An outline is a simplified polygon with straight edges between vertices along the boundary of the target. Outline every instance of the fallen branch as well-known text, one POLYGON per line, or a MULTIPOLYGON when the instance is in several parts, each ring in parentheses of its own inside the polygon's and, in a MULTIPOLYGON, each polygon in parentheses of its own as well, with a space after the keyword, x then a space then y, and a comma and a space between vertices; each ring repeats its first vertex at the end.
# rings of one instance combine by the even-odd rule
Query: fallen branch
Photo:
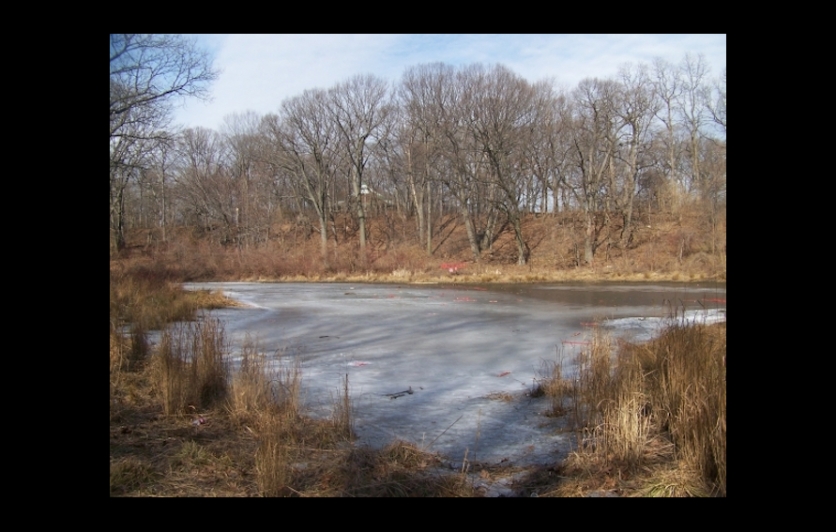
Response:
POLYGON ((386 394, 382 394, 383 396, 387 396, 391 399, 395 399, 402 396, 407 395, 407 394, 412 395, 414 392, 411 386, 408 389, 401 392, 398 392, 386 394))

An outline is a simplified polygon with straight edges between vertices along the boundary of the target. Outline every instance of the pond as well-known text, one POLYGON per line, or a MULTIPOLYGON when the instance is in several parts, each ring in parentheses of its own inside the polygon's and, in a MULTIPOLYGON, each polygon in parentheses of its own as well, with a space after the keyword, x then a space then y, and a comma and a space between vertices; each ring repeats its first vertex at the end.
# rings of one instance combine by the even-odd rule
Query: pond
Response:
POLYGON ((400 438, 445 455, 454 466, 467 455, 467 460, 520 465, 552 462, 569 450, 569 435, 561 431, 563 421, 543 415, 549 400, 526 397, 541 374, 544 361, 560 362, 567 377, 575 371, 573 360, 590 339, 594 322, 617 337, 641 341, 649 338, 670 319, 706 322, 725 321, 726 284, 660 283, 651 284, 579 283, 508 285, 409 285, 345 283, 187 283, 186 288, 220 290, 248 307, 214 310, 208 314, 221 320, 233 352, 233 362, 247 336, 258 343, 260 350, 299 360, 305 402, 312 414, 327 416, 347 374, 358 442, 378 447, 400 438))

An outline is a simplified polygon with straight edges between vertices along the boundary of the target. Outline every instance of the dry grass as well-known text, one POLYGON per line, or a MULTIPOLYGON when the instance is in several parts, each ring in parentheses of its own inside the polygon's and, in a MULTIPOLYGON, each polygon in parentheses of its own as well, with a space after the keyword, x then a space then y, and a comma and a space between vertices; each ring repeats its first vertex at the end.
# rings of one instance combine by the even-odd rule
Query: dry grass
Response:
POLYGON ((226 401, 229 389, 228 347, 225 342, 223 327, 219 321, 214 319, 207 319, 195 322, 182 322, 172 325, 163 331, 153 366, 156 384, 159 391, 163 410, 166 415, 189 415, 191 411, 211 408, 226 401))
POLYGON ((697 496, 726 494, 726 437, 725 324, 687 326, 673 322, 658 338, 644 344, 622 343, 617 351, 605 334, 597 332, 591 346, 578 357, 578 374, 568 393, 565 382, 558 373, 540 385, 549 396, 571 395, 573 424, 577 429, 576 449, 566 461, 560 482, 548 494, 559 496, 575 496, 593 491, 609 490, 625 494, 652 496, 697 496))
POLYGON ((318 231, 279 221, 270 229, 270 240, 243 248, 224 246, 210 240, 211 236, 183 228, 172 231, 169 243, 146 246, 147 231, 128 232, 130 251, 120 255, 120 262, 128 264, 135 273, 172 280, 212 280, 423 283, 428 282, 478 283, 543 282, 609 280, 634 281, 670 281, 725 280, 725 226, 722 222, 713 235, 698 209, 686 210, 679 216, 643 213, 636 216, 632 241, 623 247, 616 242, 620 227, 618 219, 612 218, 612 226, 602 232, 616 240, 600 244, 592 265, 580 264, 578 251, 583 239, 583 220, 575 213, 525 217, 521 225, 531 248, 530 264, 518 267, 513 232, 508 227, 483 254, 479 263, 473 262, 463 225, 450 213, 438 222, 446 228, 435 233, 432 254, 427 254, 426 245, 417 243, 414 221, 390 215, 369 215, 367 222, 369 234, 366 257, 359 257, 356 228, 350 215, 337 215, 337 227, 341 227, 338 242, 329 239, 327 267, 321 260, 318 231), (466 262, 468 266, 453 276, 438 266, 445 262, 466 262))
POLYGON ((156 471, 144 461, 131 456, 111 461, 110 470, 110 495, 115 496, 128 494, 152 483, 157 476, 156 471))
POLYGON ((490 392, 486 397, 491 400, 497 400, 505 402, 511 402, 515 400, 515 396, 510 393, 506 392, 490 392))
POLYGON ((333 488, 328 494, 353 497, 470 497, 478 495, 465 476, 454 472, 441 472, 439 457, 410 443, 397 440, 380 450, 364 448, 352 449, 344 459, 343 463, 327 477, 332 481, 333 488))
POLYGON ((346 439, 345 426, 336 424, 337 414, 331 419, 314 419, 307 417, 296 396, 285 394, 283 401, 273 392, 278 389, 296 390, 299 373, 289 369, 280 372, 279 382, 273 382, 269 396, 264 392, 272 382, 250 372, 248 377, 236 373, 228 407, 198 412, 207 422, 201 425, 191 425, 190 417, 154 415, 160 408, 147 405, 144 410, 111 426, 111 496, 255 496, 354 497, 411 496, 429 497, 477 496, 464 475, 439 472, 440 458, 411 444, 399 441, 379 450, 354 446, 346 439))
POLYGON ((258 424, 258 445, 255 455, 255 472, 260 496, 270 497, 285 496, 290 495, 289 488, 291 469, 289 443, 292 439, 288 426, 288 420, 280 412, 273 410, 267 410, 260 413, 258 424))
POLYGON ((629 346, 622 355, 635 361, 635 372, 641 371, 644 376, 644 388, 650 398, 649 407, 661 430, 669 434, 676 446, 678 459, 690 470, 697 472, 722 494, 726 492, 726 329, 724 323, 711 326, 699 325, 692 326, 673 325, 665 333, 645 346, 629 346))
POLYGON ((259 413, 267 410, 273 405, 272 379, 268 373, 269 368, 267 356, 259 350, 257 344, 248 336, 242 347, 240 364, 233 376, 230 397, 227 408, 230 418, 239 425, 255 424, 259 413))
POLYGON ((544 360, 541 365, 540 372, 541 377, 537 382, 534 388, 530 393, 531 397, 538 397, 545 396, 549 398, 551 402, 551 406, 547 413, 550 416, 563 416, 569 412, 567 404, 571 396, 573 389, 573 383, 562 376, 562 358, 555 361, 551 360, 544 360))
POLYGON ((185 291, 176 283, 171 280, 174 274, 162 267, 140 264, 117 265, 110 270, 110 360, 111 386, 117 389, 125 374, 140 369, 150 354, 148 331, 163 329, 168 323, 193 320, 200 308, 216 308, 238 305, 218 292, 200 291, 185 291))
POLYGON ((192 319, 199 306, 192 296, 182 290, 174 283, 169 280, 169 276, 165 271, 154 269, 147 269, 136 267, 135 271, 111 270, 110 295, 110 313, 114 328, 118 328, 128 323, 132 323, 144 330, 160 329, 167 323, 192 319))
MULTIPOLYGON (((307 430, 311 425, 303 416, 303 407, 300 401, 301 385, 301 374, 298 363, 289 360, 277 353, 275 357, 268 357, 251 338, 247 338, 242 348, 240 365, 234 376, 227 413, 240 429, 248 431, 256 437, 257 445, 254 460, 255 476, 259 495, 270 497, 292 495, 291 487, 293 449, 317 432, 307 430)), ((320 445, 322 440, 314 443, 320 445)))
POLYGON ((352 407, 350 398, 349 383, 349 377, 347 373, 344 378, 342 391, 334 401, 332 420, 334 430, 336 434, 348 440, 354 437, 352 407))

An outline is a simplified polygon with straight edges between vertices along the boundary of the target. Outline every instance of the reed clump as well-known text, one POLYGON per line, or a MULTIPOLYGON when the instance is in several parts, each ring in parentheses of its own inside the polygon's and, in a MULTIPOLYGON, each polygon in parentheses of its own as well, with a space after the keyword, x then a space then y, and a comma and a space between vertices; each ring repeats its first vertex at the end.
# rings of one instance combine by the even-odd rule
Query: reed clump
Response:
POLYGON ((598 329, 589 347, 577 357, 577 375, 569 382, 551 366, 552 376, 540 385, 546 394, 553 398, 553 403, 567 411, 576 435, 575 449, 563 465, 563 481, 552 490, 551 495, 574 496, 597 489, 612 489, 623 493, 650 496, 726 496, 726 384, 725 361, 726 346, 725 323, 710 325, 673 322, 656 338, 646 343, 615 342, 598 329))
POLYGON ((298 430, 302 423, 302 410, 300 402, 301 374, 298 363, 286 361, 278 352, 275 357, 270 357, 259 348, 258 343, 248 336, 242 346, 239 366, 233 376, 226 412, 235 425, 255 436, 256 446, 254 457, 254 469, 258 495, 267 497, 286 496, 290 495, 289 485, 292 474, 291 459, 291 449, 298 440, 298 430))
POLYGON ((228 347, 226 343, 222 324, 217 319, 206 319, 195 322, 180 322, 166 328, 162 333, 154 367, 156 384, 159 391, 163 410, 166 415, 189 415, 191 411, 211 408, 226 401, 229 391, 229 380, 228 347))
POLYGON ((573 382, 563 376, 562 357, 557 360, 543 360, 539 371, 540 377, 536 382, 533 389, 530 394, 531 397, 547 397, 551 403, 546 415, 556 417, 563 416, 569 412, 569 401, 571 397, 573 389, 573 382))

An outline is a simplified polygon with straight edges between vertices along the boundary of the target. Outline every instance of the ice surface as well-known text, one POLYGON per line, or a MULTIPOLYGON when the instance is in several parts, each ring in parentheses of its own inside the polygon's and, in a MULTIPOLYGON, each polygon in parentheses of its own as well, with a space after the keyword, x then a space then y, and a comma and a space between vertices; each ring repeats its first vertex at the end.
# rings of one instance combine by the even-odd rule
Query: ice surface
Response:
POLYGON ((328 416, 347 374, 359 443, 380 447, 399 437, 445 455, 455 467, 467 453, 468 460, 519 465, 554 462, 569 451, 569 436, 561 431, 563 421, 542 415, 549 407, 548 399, 527 397, 541 373, 544 361, 562 362, 565 376, 574 373, 573 359, 591 338, 593 322, 609 328, 614 334, 637 340, 649 339, 666 322, 666 301, 694 302, 681 319, 708 322, 725 320, 725 289, 635 285, 570 285, 511 287, 495 287, 335 284, 195 283, 186 287, 219 289, 250 307, 215 310, 210 313, 224 321, 226 335, 236 353, 248 335, 263 351, 297 359, 301 366, 305 401, 313 415, 328 416), (723 304, 707 305, 708 297, 723 304))

